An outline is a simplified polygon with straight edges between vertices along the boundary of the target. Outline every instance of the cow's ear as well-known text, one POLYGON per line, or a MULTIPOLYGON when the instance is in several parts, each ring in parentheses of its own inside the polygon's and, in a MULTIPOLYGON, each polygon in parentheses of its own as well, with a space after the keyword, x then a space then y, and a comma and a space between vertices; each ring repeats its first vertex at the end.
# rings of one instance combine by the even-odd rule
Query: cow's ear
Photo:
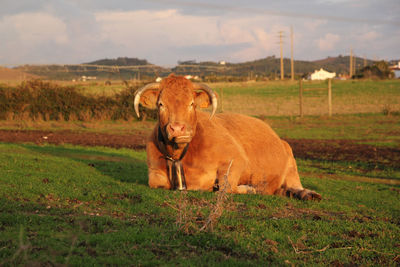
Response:
POLYGON ((209 95, 205 92, 203 91, 199 91, 201 92, 194 92, 194 100, 197 107, 202 108, 207 108, 211 103, 209 95))
POLYGON ((156 109, 157 105, 157 101, 159 92, 159 89, 150 89, 143 92, 143 93, 140 98, 140 104, 144 107, 151 109, 156 109))

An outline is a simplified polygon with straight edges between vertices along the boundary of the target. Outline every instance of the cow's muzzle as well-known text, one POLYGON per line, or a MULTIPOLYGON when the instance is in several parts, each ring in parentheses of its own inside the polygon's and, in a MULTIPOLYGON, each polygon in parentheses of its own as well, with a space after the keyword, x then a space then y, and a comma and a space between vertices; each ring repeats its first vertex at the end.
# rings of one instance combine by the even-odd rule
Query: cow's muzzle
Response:
POLYGON ((192 140, 192 136, 191 131, 184 123, 169 123, 166 127, 166 131, 168 140, 178 144, 187 143, 188 143, 192 140))

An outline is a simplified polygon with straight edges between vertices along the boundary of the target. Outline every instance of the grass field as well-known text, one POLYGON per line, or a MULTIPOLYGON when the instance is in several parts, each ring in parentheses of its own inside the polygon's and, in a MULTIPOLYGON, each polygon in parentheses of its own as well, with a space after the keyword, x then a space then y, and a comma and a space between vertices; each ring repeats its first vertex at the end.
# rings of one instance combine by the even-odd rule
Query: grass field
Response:
MULTIPOLYGON (((211 85, 222 97, 223 110, 257 116, 261 115, 268 116, 298 116, 299 112, 299 86, 298 82, 277 82, 240 83, 219 83, 211 85)), ((332 102, 334 114, 374 113, 400 111, 400 80, 378 81, 335 81, 332 82, 332 102)), ((309 115, 324 115, 328 114, 328 107, 327 90, 312 90, 304 92, 304 114, 309 115)), ((304 89, 319 88, 328 88, 326 81, 303 82, 304 89)))
POLYGON ((365 113, 363 114, 354 114, 336 115, 331 117, 323 116, 309 116, 304 118, 281 116, 283 117, 263 117, 263 119, 273 127, 281 137, 299 139, 299 138, 312 139, 338 139, 357 140, 362 143, 371 143, 377 145, 385 145, 395 147, 400 146, 400 114, 389 116, 377 113, 365 113))
MULTIPOLYGON (((0 114, 2 119, 21 119, 32 118, 46 120, 50 118, 61 120, 88 120, 135 119, 131 108, 134 89, 141 85, 132 82, 127 84, 114 82, 111 86, 105 86, 102 82, 74 83, 48 83, 35 80, 24 83, 20 86, 2 86, 0 82, 0 99, 1 105, 0 114), (31 97, 24 97, 27 93, 31 97), (13 88, 16 93, 12 94, 13 88), (36 90, 40 93, 35 95, 36 90)), ((209 84, 219 95, 219 110, 240 113, 255 116, 299 116, 299 83, 287 81, 283 82, 271 81, 270 82, 224 83, 209 84)), ((332 85, 332 114, 379 113, 400 113, 400 80, 390 80, 376 81, 372 80, 354 81, 345 81, 333 80, 332 85)), ((314 82, 304 81, 303 113, 307 115, 320 116, 328 114, 327 81, 314 82)))
MULTIPOLYGON (((70 265, 75 266, 109 265, 132 266, 240 266, 325 265, 398 266, 400 262, 400 166, 398 157, 391 160, 377 158, 359 157, 341 159, 340 155, 334 160, 325 157, 297 159, 304 187, 320 192, 324 199, 320 202, 306 202, 274 196, 248 195, 227 195, 222 193, 182 192, 150 189, 147 185, 147 169, 145 151, 66 145, 0 143, 0 266, 70 265)), ((356 145, 396 150, 400 148, 399 81, 372 82, 368 81, 358 83, 338 82, 333 100, 344 107, 350 98, 359 102, 353 112, 341 112, 330 118, 321 114, 298 118, 282 107, 280 112, 263 112, 263 107, 271 105, 271 110, 286 100, 295 102, 298 92, 295 85, 275 83, 270 87, 263 83, 237 84, 213 84, 213 88, 223 87, 224 109, 244 113, 256 116, 268 122, 280 136, 290 139, 350 141, 356 145), (384 116, 382 108, 385 103, 392 113, 384 116), (370 112, 362 111, 367 107, 371 108, 370 112), (243 104, 238 100, 242 94, 243 104)), ((0 121, 0 129, 66 130, 83 133, 133 134, 149 132, 155 122, 108 122, 0 121)), ((322 86, 317 83, 308 86, 322 86)))
POLYGON ((321 193, 324 198, 321 202, 305 202, 272 196, 230 196, 222 204, 225 210, 221 217, 215 220, 213 230, 200 231, 216 202, 216 194, 195 192, 183 193, 161 190, 152 190, 147 187, 145 156, 144 151, 118 150, 98 147, 92 148, 73 146, 30 145, 0 144, 0 194, 1 198, 0 229, 0 258, 3 265, 63 264, 78 265, 224 265, 274 264, 316 265, 323 264, 395 265, 399 263, 400 212, 399 199, 400 190, 398 186, 318 178, 317 174, 310 171, 310 162, 300 161, 300 171, 310 172, 302 179, 305 186, 321 193))

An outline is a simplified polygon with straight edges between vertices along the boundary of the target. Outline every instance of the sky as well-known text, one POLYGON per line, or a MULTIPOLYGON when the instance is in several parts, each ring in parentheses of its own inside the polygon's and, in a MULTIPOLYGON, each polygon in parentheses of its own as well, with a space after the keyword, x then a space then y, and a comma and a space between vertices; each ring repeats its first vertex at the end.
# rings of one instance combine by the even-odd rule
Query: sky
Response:
POLYGON ((77 64, 105 58, 130 57, 148 60, 150 63, 168 67, 176 65, 178 61, 194 60, 198 62, 209 61, 245 62, 272 56, 280 57, 279 32, 283 32, 283 56, 290 58, 291 28, 293 28, 294 58, 298 60, 317 60, 330 56, 349 55, 351 48, 356 56, 379 60, 400 59, 400 0, 288 0, 284 1, 254 0, 68 0, 0 0, 0 65, 11 66, 26 64, 77 64))

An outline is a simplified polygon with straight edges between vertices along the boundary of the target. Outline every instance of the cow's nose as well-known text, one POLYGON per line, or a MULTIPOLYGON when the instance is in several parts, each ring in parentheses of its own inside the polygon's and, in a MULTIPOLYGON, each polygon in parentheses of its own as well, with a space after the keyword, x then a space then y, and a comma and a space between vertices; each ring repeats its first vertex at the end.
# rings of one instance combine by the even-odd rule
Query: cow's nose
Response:
POLYGON ((186 127, 184 124, 176 123, 170 123, 167 128, 169 132, 172 136, 179 136, 184 134, 186 127))

